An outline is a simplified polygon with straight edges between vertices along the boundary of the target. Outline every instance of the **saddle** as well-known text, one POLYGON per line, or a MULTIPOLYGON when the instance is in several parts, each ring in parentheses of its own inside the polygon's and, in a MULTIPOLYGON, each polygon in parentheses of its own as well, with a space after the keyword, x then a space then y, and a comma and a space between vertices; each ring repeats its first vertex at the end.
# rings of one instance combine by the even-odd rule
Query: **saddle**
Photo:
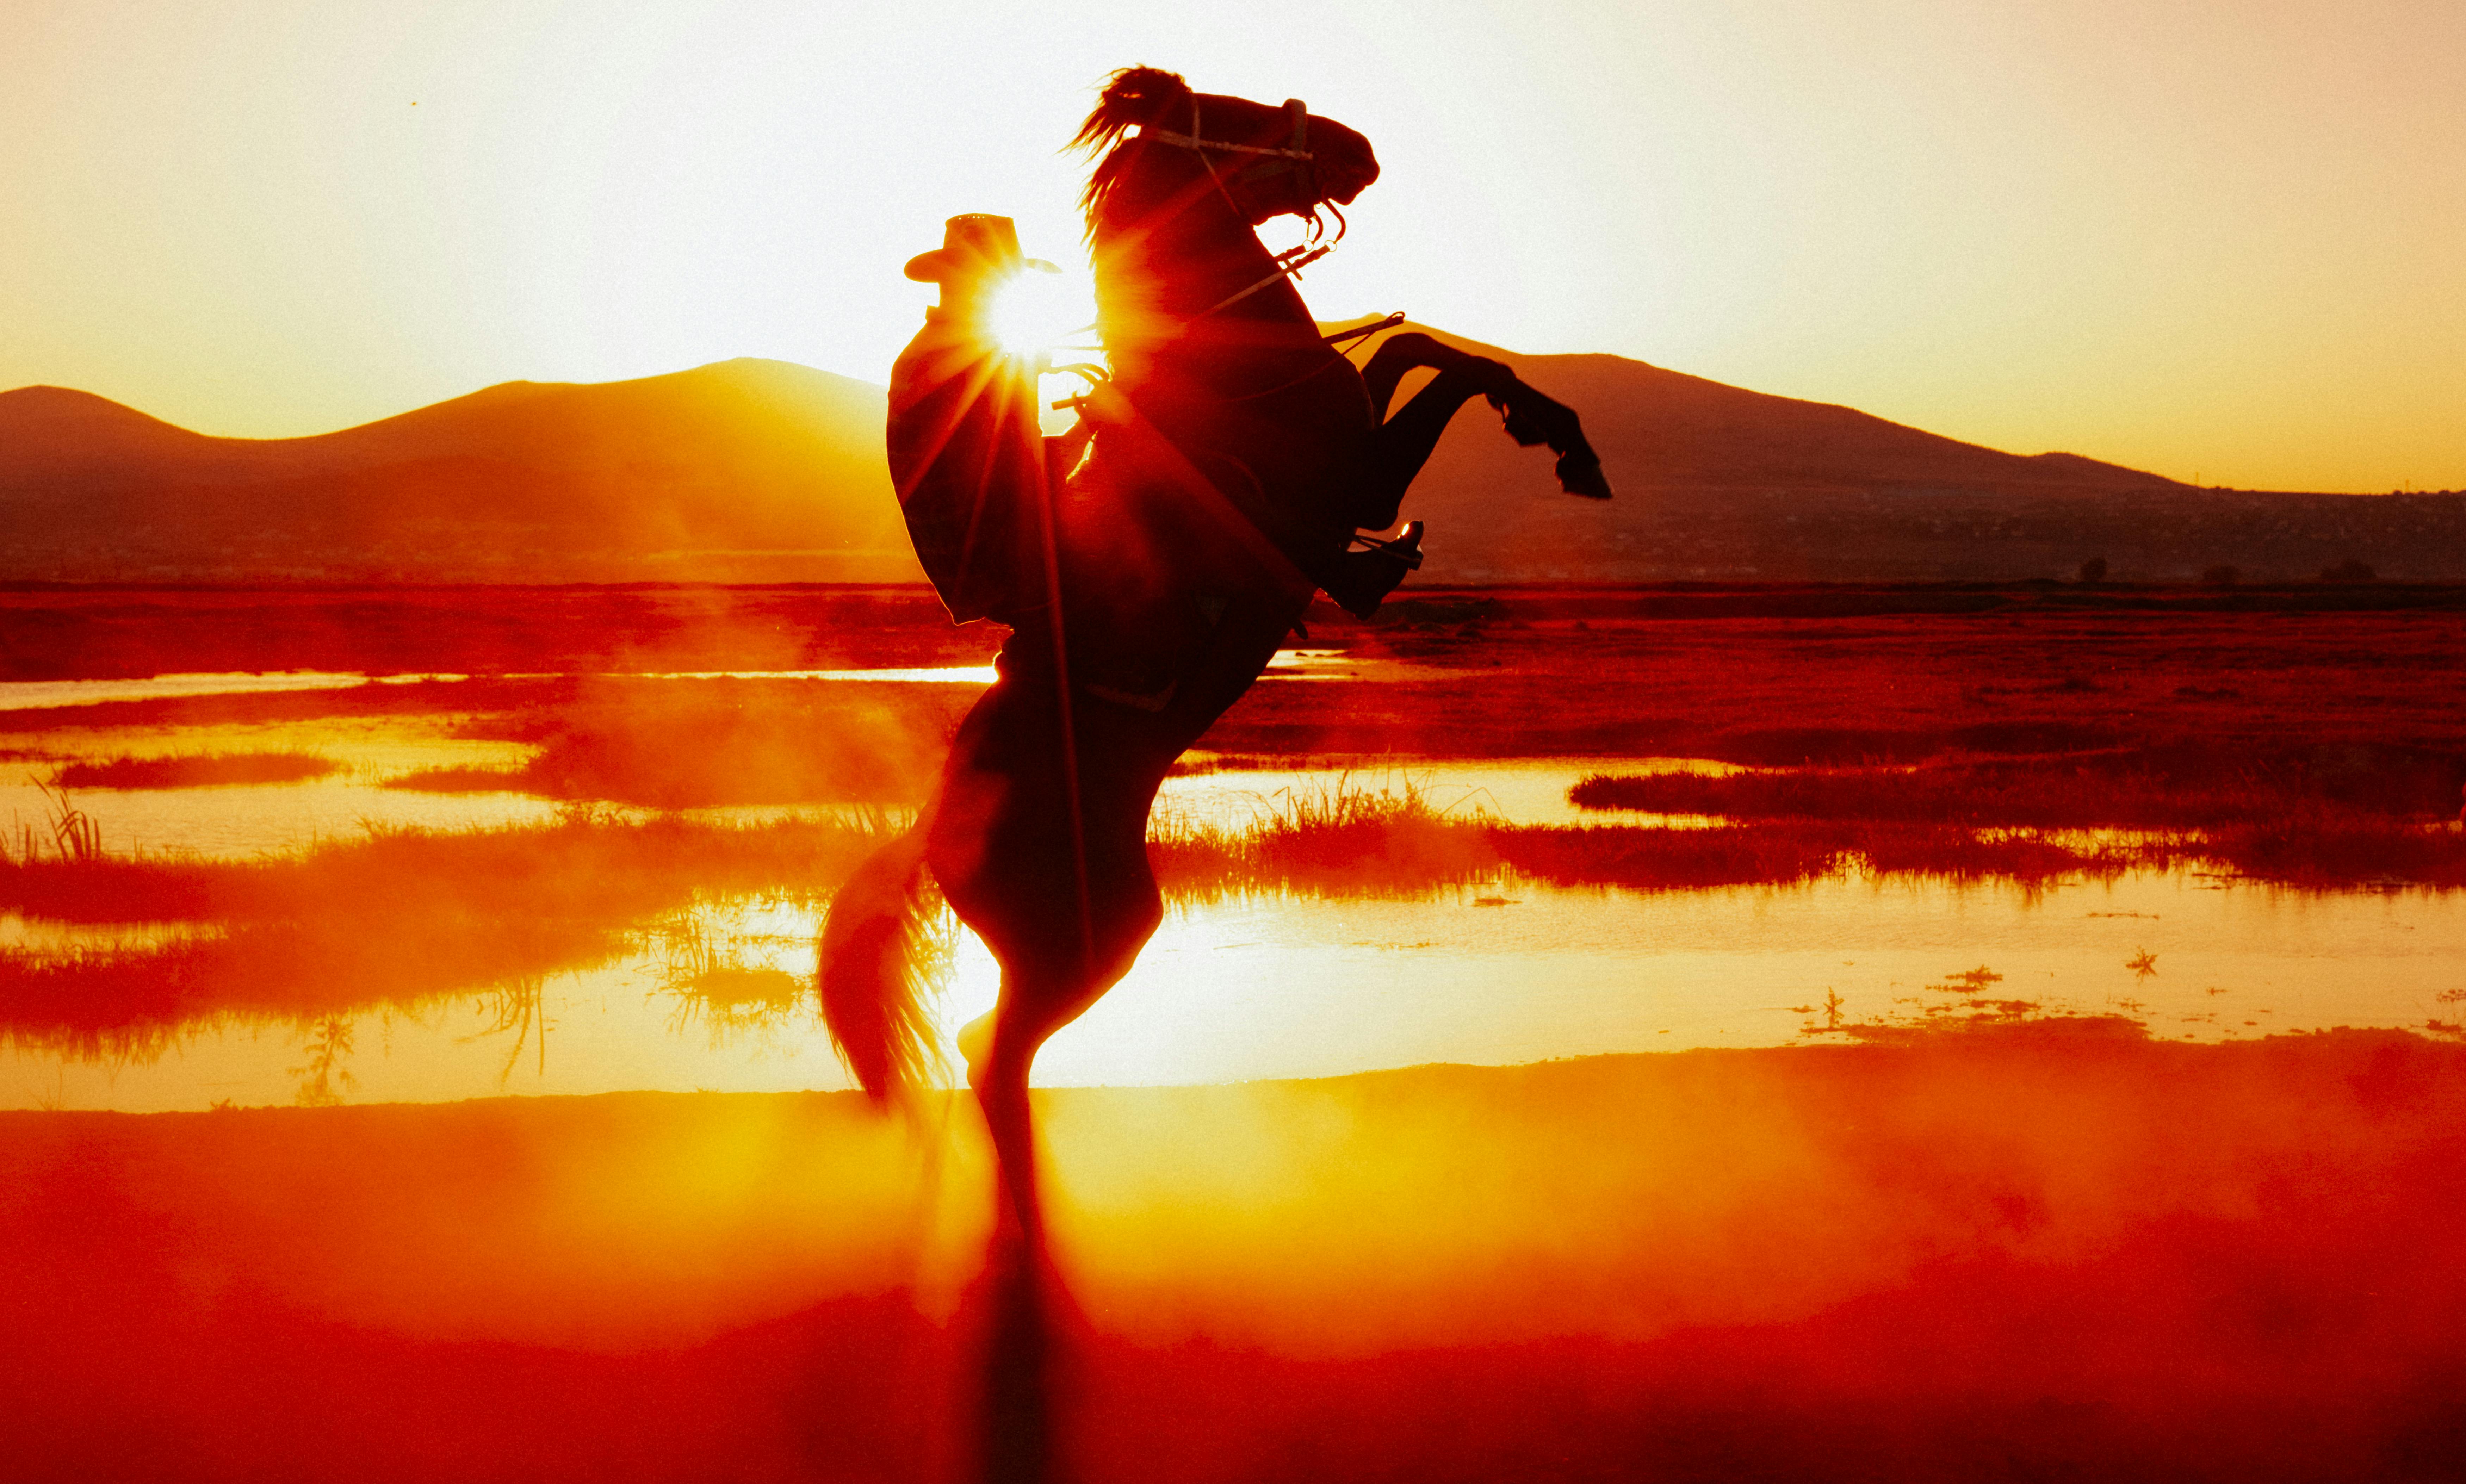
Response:
POLYGON ((1121 530, 1137 520, 1119 480, 1071 481, 1071 470, 1096 425, 1111 425, 1122 457, 1098 461, 1134 466, 1164 456, 1182 467, 1161 483, 1240 487, 1244 470, 1208 471, 1176 454, 1152 448, 1120 416, 1105 417, 1110 389, 1078 399, 1083 425, 1056 438, 1041 434, 1034 366, 1005 353, 980 327, 935 309, 893 367, 886 441, 903 518, 925 573, 955 623, 986 618, 1015 626, 1051 602, 1051 581, 1060 575, 1072 618, 1071 652, 1084 657, 1096 693, 1146 699, 1169 694, 1178 655, 1201 641, 1223 604, 1216 590, 1247 584, 1216 567, 1283 567, 1286 576, 1322 589, 1346 611, 1366 619, 1424 559, 1420 521, 1393 541, 1356 533, 1355 547, 1307 572, 1292 567, 1234 506, 1201 512, 1196 525, 1212 528, 1169 560, 1141 547, 1157 533, 1121 530), (1046 567, 1048 549, 1060 555, 1059 573, 1046 567))

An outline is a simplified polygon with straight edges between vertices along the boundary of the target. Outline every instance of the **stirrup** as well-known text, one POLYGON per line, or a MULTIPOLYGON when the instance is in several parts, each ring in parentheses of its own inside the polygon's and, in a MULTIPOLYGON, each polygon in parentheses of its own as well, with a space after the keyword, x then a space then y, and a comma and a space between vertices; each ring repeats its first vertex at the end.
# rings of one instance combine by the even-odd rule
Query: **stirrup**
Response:
POLYGON ((1424 557, 1420 546, 1425 524, 1415 520, 1393 541, 1357 533, 1352 539, 1366 550, 1346 551, 1336 561, 1324 587, 1330 597, 1354 617, 1368 620, 1407 573, 1423 566, 1424 557))

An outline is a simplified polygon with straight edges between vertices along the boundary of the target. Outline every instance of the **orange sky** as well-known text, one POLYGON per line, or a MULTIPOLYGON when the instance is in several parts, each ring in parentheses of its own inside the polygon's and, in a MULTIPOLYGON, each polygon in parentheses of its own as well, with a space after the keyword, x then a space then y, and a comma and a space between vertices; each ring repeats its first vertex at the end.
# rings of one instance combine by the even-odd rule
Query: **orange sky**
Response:
POLYGON ((0 75, 0 383, 81 386, 206 432, 266 436, 327 430, 512 378, 602 380, 761 354, 881 380, 928 294, 898 272, 960 210, 1016 214, 1031 253, 1075 264, 1077 162, 1055 154, 1106 70, 1134 60, 1183 70, 1201 90, 1305 100, 1372 137, 1387 172, 1353 212, 1354 235, 1305 284, 1323 317, 1388 309, 1519 350, 1607 350, 1762 390, 1832 401, 2021 453, 2066 449, 2213 483, 2354 490, 2466 486, 2466 7, 2451 1, 1804 0, 1591 4, 1264 0, 1188 12, 1104 0, 1054 7, 684 0, 223 0, 218 5, 13 0, 0 75))

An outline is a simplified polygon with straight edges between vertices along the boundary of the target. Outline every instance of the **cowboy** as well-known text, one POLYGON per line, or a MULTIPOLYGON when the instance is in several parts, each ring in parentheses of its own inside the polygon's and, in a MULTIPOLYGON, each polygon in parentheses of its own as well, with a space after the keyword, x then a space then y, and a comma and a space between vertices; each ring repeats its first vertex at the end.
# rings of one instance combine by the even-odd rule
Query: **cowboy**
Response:
POLYGON ((897 359, 891 376, 886 441, 893 483, 920 561, 955 623, 988 618, 1006 624, 1049 602, 1045 497, 1049 453, 1038 423, 1037 358, 1004 350, 989 321, 999 290, 1026 271, 1058 272, 1054 264, 1023 257, 1012 218, 977 214, 949 218, 943 247, 917 256, 905 266, 908 280, 938 284, 941 302, 926 311, 927 323, 897 359))

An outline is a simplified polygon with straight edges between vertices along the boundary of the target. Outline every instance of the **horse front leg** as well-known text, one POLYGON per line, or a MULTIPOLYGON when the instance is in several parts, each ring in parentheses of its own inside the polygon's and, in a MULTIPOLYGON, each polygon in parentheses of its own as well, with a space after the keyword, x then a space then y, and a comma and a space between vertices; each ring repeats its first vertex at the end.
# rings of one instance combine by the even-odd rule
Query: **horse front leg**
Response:
MULTIPOLYGON (((1357 501, 1353 513, 1356 529, 1385 529, 1397 521, 1404 495, 1463 402, 1480 394, 1504 413, 1507 431, 1523 446, 1545 441, 1559 455, 1556 471, 1562 490, 1588 498, 1610 499, 1610 489, 1574 411, 1536 391, 1498 361, 1456 349, 1422 332, 1406 331, 1383 341, 1360 373, 1379 421, 1355 475, 1357 501), (1437 376, 1391 414, 1390 407, 1405 374, 1422 367, 1438 371, 1437 376)), ((1322 587, 1343 609, 1366 620, 1410 572, 1421 565, 1419 522, 1391 543, 1356 537, 1372 549, 1335 555, 1317 574, 1322 587)))
POLYGON ((1371 514, 1384 513, 1384 520, 1361 523, 1378 529, 1393 523, 1406 487, 1420 472, 1455 412, 1474 394, 1482 395, 1504 414, 1506 430, 1522 446, 1546 442, 1558 456, 1556 472, 1563 491, 1589 498, 1608 499, 1611 491, 1575 412, 1526 384, 1502 363, 1451 348, 1424 333, 1407 331, 1383 341, 1362 372, 1365 386, 1383 419, 1376 435, 1374 466, 1365 501, 1371 514), (1387 410, 1404 374, 1417 368, 1434 368, 1441 374, 1390 416, 1387 410))
POLYGON ((1486 394, 1500 381, 1489 369, 1505 371, 1497 363, 1459 352, 1424 334, 1409 331, 1383 342, 1362 373, 1365 387, 1381 420, 1373 435, 1361 495, 1360 528, 1382 529, 1395 524, 1405 491, 1418 476, 1457 410, 1471 397, 1486 394), (1400 410, 1389 407, 1405 373, 1424 367, 1438 370, 1438 376, 1416 392, 1400 410))

